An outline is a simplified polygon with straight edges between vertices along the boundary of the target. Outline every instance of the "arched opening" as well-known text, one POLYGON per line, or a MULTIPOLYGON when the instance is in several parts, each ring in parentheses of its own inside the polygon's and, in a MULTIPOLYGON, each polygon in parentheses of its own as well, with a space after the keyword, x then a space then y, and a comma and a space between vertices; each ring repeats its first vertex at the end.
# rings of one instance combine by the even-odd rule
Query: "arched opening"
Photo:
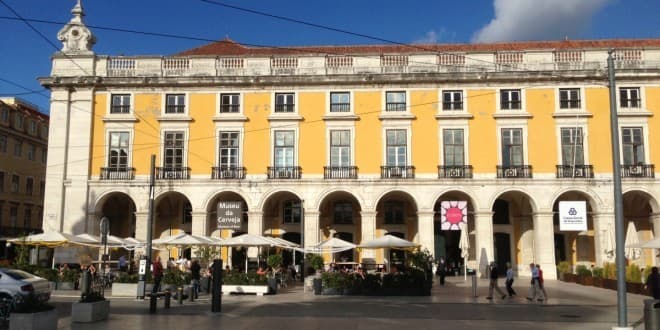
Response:
POLYGON ((516 191, 510 191, 501 194, 494 202, 492 208, 493 215, 492 218, 493 224, 494 260, 500 273, 504 274, 506 270, 506 263, 509 262, 518 274, 529 272, 529 269, 525 265, 535 261, 534 255, 533 214, 533 205, 531 199, 526 194, 516 191))
POLYGON ((554 248, 555 252, 555 265, 562 261, 566 261, 573 265, 586 265, 588 268, 596 262, 595 237, 598 235, 608 235, 607 228, 602 228, 601 233, 595 233, 593 214, 593 207, 590 196, 580 191, 567 191, 559 196, 555 201, 553 205, 554 248), (559 204, 563 201, 585 201, 587 209, 587 231, 560 231, 559 216, 559 204))
MULTIPOLYGON (((296 243, 301 244, 303 230, 304 220, 303 204, 301 199, 296 195, 290 192, 278 192, 272 195, 264 202, 263 211, 263 230, 261 234, 265 236, 279 237, 296 243)), ((283 249, 283 266, 286 267, 293 263, 294 255, 289 251, 283 249)), ((295 259, 295 264, 300 265, 304 262, 302 253, 296 252, 295 259)))
MULTIPOLYGON (((376 212, 376 230, 375 237, 379 237, 396 232, 396 236, 411 241, 419 241, 418 235, 419 231, 418 226, 417 205, 413 197, 406 193, 401 191, 392 191, 383 196, 377 203, 376 212)), ((383 263, 388 264, 394 261, 393 256, 388 249, 380 249, 376 251, 376 261, 378 264, 383 263)))
MULTIPOLYGON (((653 197, 647 193, 642 191, 630 191, 623 194, 623 207, 625 244, 628 245, 635 239, 640 242, 648 241, 654 237, 654 232, 658 233, 659 228, 653 228, 660 225, 657 221, 654 221, 654 206, 658 204, 653 197)), ((626 260, 628 264, 636 264, 641 268, 659 264, 655 254, 656 249, 627 249, 626 260)))
MULTIPOLYGON (((135 213, 136 209, 135 203, 131 197, 124 193, 118 192, 114 192, 107 195, 101 200, 97 206, 97 212, 98 218, 107 217, 109 220, 109 234, 120 238, 135 237, 136 223, 135 213)), ((121 249, 109 249, 110 260, 117 260, 125 251, 121 249)))
MULTIPOLYGON (((182 233, 191 233, 192 229, 192 206, 188 198, 184 195, 178 192, 167 192, 157 198, 155 202, 154 227, 152 238, 158 238, 176 235, 182 233)), ((165 252, 167 258, 171 258, 175 259, 182 256, 188 259, 191 259, 191 248, 184 249, 172 248, 165 252)), ((164 251, 157 251, 156 254, 161 254, 161 259, 164 251)))
MULTIPOLYGON (((228 238, 240 235, 247 232, 248 228, 248 207, 246 202, 242 196, 234 192, 228 192, 224 191, 217 194, 211 199, 207 206, 206 231, 208 235, 213 237, 228 238), (240 208, 240 222, 238 223, 227 221, 219 221, 218 209, 232 212, 232 218, 234 215, 234 207, 240 208)), ((223 260, 227 260, 230 267, 239 267, 245 264, 246 252, 244 248, 233 247, 231 248, 222 248, 221 252, 223 260)))
MULTIPOLYGON (((361 208, 359 202, 352 194, 342 191, 337 191, 326 196, 321 203, 319 210, 319 227, 321 230, 321 242, 334 237, 356 244, 360 243, 362 234, 361 227, 361 208)), ((358 260, 356 249, 352 249, 326 256, 328 261, 333 260, 340 263, 344 262, 349 263, 354 262, 358 260)))
POLYGON ((436 259, 444 258, 446 267, 450 269, 452 274, 456 271, 463 272, 465 263, 471 268, 475 268, 477 259, 475 234, 474 206, 471 197, 465 193, 460 191, 451 191, 445 193, 439 197, 434 206, 434 227, 435 255, 436 259), (463 259, 460 243, 461 232, 460 227, 449 220, 453 220, 454 216, 467 217, 467 228, 469 244, 468 255, 467 261, 463 259), (443 214, 445 222, 443 228, 443 214), (448 217, 447 212, 450 213, 448 217))

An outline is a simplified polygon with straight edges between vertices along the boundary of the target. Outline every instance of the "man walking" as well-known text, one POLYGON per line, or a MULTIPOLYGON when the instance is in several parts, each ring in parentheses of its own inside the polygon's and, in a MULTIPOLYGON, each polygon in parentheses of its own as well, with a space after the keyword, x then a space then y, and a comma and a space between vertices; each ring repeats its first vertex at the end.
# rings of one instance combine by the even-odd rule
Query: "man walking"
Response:
POLYGON ((512 287, 512 285, 514 281, 514 275, 510 262, 507 262, 506 265, 507 269, 506 274, 506 281, 505 283, 507 292, 508 292, 509 297, 512 297, 516 295, 516 293, 512 287))
POLYGON ((493 290, 497 291, 498 294, 501 295, 501 299, 504 299, 507 295, 499 288, 497 284, 498 276, 498 272, 497 267, 495 262, 491 262, 490 267, 490 276, 489 293, 487 297, 485 298, 490 300, 494 298, 492 297, 493 293, 493 290))
POLYGON ((152 293, 157 293, 158 291, 159 293, 161 280, 163 276, 163 269, 160 256, 157 256, 155 261, 153 262, 152 267, 152 272, 154 283, 152 290, 152 293))
POLYGON ((529 294, 526 298, 527 300, 532 301, 536 300, 539 301, 545 300, 540 287, 539 274, 539 270, 534 263, 530 263, 530 270, 532 277, 530 290, 529 294))

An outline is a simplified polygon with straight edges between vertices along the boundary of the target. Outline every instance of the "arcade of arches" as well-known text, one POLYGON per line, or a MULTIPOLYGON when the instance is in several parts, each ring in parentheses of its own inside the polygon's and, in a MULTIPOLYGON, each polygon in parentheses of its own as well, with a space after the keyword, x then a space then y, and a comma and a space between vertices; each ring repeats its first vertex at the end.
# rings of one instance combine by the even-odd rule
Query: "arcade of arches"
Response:
MULTIPOLYGON (((404 191, 394 190, 383 194, 371 203, 366 203, 362 197, 348 191, 338 190, 322 195, 315 201, 305 200, 302 194, 291 191, 278 191, 265 196, 256 202, 236 192, 218 192, 206 201, 203 207, 198 207, 200 201, 191 200, 183 192, 171 191, 160 194, 155 199, 153 237, 158 238, 183 232, 225 238, 243 233, 280 237, 309 247, 334 236, 356 244, 387 234, 395 235, 416 242, 433 253, 436 258, 442 257, 457 270, 462 269, 463 263, 484 273, 485 265, 494 260, 503 267, 509 261, 519 275, 528 276, 528 263, 539 263, 546 271, 546 277, 553 279, 557 263, 564 260, 573 265, 598 265, 612 260, 605 239, 606 235, 613 235, 614 219, 612 210, 604 207, 599 199, 585 192, 576 190, 566 191, 554 197, 549 207, 541 208, 538 200, 521 191, 508 190, 491 197, 490 201, 479 200, 464 191, 448 191, 438 195, 430 207, 421 207, 420 198, 404 191), (467 201, 467 227, 469 242, 468 257, 464 261, 459 245, 460 231, 441 230, 440 222, 442 201, 467 201), (588 216, 588 230, 579 232, 561 232, 558 225, 558 205, 560 201, 586 201, 588 216), (216 204, 221 201, 239 201, 243 206, 241 230, 217 230, 216 204)), ((94 215, 97 219, 105 216, 110 219, 110 233, 116 236, 146 239, 147 212, 128 194, 114 191, 100 198, 95 206, 94 215)), ((634 226, 638 241, 644 241, 660 234, 660 213, 655 197, 643 191, 626 191, 624 195, 624 215, 626 226, 634 226)), ((379 250, 352 250, 323 256, 327 260, 373 263, 396 263, 404 256, 399 251, 383 249, 379 250)), ((258 250, 253 248, 222 248, 222 257, 231 264, 242 264, 257 257, 258 250)), ((638 258, 627 260, 643 267, 660 263, 652 252, 643 250, 638 258)), ((284 252, 285 263, 300 263, 303 255, 284 252)), ((174 256, 191 252, 173 249, 162 252, 174 256)))

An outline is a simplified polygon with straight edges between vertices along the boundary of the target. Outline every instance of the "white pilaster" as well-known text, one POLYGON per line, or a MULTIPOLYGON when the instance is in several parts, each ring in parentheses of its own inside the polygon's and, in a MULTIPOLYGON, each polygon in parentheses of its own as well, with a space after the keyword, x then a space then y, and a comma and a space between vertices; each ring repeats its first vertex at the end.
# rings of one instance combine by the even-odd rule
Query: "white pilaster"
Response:
MULTIPOLYGON (((652 222, 654 238, 660 238, 660 214, 656 213, 655 213, 650 216, 652 222)), ((660 254, 656 253, 659 251, 656 249, 647 251, 648 252, 654 253, 655 257, 653 261, 655 266, 660 265, 660 254)))
POLYGON ((192 213, 192 226, 191 231, 193 235, 204 236, 208 236, 207 229, 207 214, 205 211, 199 212, 201 211, 196 211, 192 213))
POLYGON ((493 227, 492 218, 493 212, 489 210, 476 212, 474 217, 475 221, 476 235, 476 257, 480 276, 483 277, 487 276, 488 272, 488 265, 490 261, 494 260, 494 246, 493 227))
POLYGON ((550 210, 546 212, 538 212, 533 215, 534 239, 534 255, 535 263, 540 265, 543 272, 544 279, 556 279, 555 251, 554 246, 554 235, 553 214, 550 210))
POLYGON ((310 247, 319 243, 320 230, 319 226, 320 218, 319 220, 320 212, 317 211, 305 209, 304 214, 304 238, 303 236, 304 243, 304 247, 310 247))
MULTIPOLYGON (((362 235, 361 239, 360 244, 374 239, 376 231, 376 211, 361 211, 361 231, 362 235)), ((372 259, 372 261, 375 261, 375 251, 371 249, 361 249, 361 259, 372 259)))
POLYGON ((136 239, 146 241, 148 238, 147 234, 148 230, 148 213, 146 212, 135 212, 136 224, 135 233, 135 237, 136 239))
POLYGON ((608 254, 606 250, 609 243, 612 249, 615 249, 614 240, 614 214, 609 212, 604 213, 596 213, 592 214, 592 218, 594 231, 594 239, 595 259, 596 265, 602 267, 603 264, 607 262, 614 262, 614 252, 608 254), (611 240, 611 243, 607 242, 611 240))
POLYGON ((434 210, 426 210, 418 212, 418 224, 419 242, 421 245, 421 250, 425 249, 429 251, 433 256, 435 251, 434 238, 434 210))
MULTIPOLYGON (((263 212, 259 210, 260 211, 248 211, 248 233, 250 234, 262 236, 263 234, 263 212)), ((248 252, 247 254, 248 258, 256 258, 258 254, 258 248, 254 247, 250 247, 252 248, 248 248, 248 252)))

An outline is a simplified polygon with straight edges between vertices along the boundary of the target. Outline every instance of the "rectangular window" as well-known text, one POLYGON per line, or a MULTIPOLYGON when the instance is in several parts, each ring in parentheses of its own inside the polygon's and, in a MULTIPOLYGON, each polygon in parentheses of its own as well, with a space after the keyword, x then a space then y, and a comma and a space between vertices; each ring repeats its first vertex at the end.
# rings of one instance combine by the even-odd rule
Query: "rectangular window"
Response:
POLYGON ((560 109, 578 109, 581 107, 580 92, 580 88, 566 88, 559 90, 560 104, 560 109))
POLYGON ((463 102, 462 91, 443 91, 443 97, 442 110, 463 110, 463 102))
POLYGON ((289 167, 294 166, 294 162, 295 148, 294 144, 295 142, 295 132, 291 130, 292 131, 275 131, 274 134, 275 141, 274 146, 274 167, 289 167))
POLYGON ((335 224, 353 224, 353 212, 352 203, 348 201, 339 201, 334 204, 333 216, 335 224))
POLYGON ((29 125, 29 133, 32 135, 36 135, 37 128, 37 124, 34 120, 30 120, 29 125))
POLYGON ((15 139, 14 150, 14 156, 21 157, 22 155, 22 141, 16 140, 15 139))
POLYGON ((386 111, 406 111, 406 92, 400 91, 395 91, 391 92, 386 92, 386 111))
POLYGON ((521 109, 521 93, 520 89, 511 89, 507 90, 500 90, 500 108, 503 110, 521 109))
POLYGON ((14 127, 19 130, 23 130, 24 120, 24 118, 22 114, 17 112, 15 114, 15 118, 14 127))
POLYGON ((19 191, 20 181, 20 177, 17 175, 12 175, 11 188, 11 192, 14 193, 18 193, 19 191))
POLYGON ((295 111, 295 106, 294 93, 275 93, 275 112, 280 113, 289 113, 295 111))
POLYGON ((31 228, 32 214, 32 208, 30 207, 26 207, 24 210, 24 219, 23 228, 31 228))
POLYGON ((218 165, 222 168, 233 168, 239 166, 239 132, 226 131, 219 133, 219 160, 218 165))
POLYGON ((464 159, 464 146, 463 129, 443 129, 443 146, 444 166, 462 166, 465 164, 464 159))
POLYGON ((165 113, 170 114, 181 114, 185 113, 185 94, 166 94, 166 109, 165 113))
POLYGON ((283 209, 283 223, 300 223, 302 214, 301 205, 300 201, 294 200, 288 200, 284 202, 283 209))
POLYGON ((562 161, 562 165, 572 166, 573 165, 584 165, 584 156, 583 141, 582 128, 561 128, 561 139, 562 161))
POLYGON ((5 174, 4 172, 0 172, 0 193, 3 192, 4 192, 5 178, 5 174))
POLYGON ((34 179, 29 177, 27 178, 26 179, 26 190, 25 192, 26 194, 31 196, 33 194, 34 186, 34 179))
POLYGON ((1 118, 2 122, 6 124, 9 123, 10 113, 8 109, 0 109, 1 113, 1 118))
POLYGON ((184 165, 184 132, 165 132, 164 155, 164 167, 171 170, 176 169, 182 169, 184 165))
POLYGON ((7 149, 8 139, 7 135, 0 135, 0 152, 5 153, 7 152, 7 149))
POLYGON ((384 203, 385 212, 384 213, 384 220, 385 224, 404 224, 404 207, 403 202, 397 201, 388 201, 384 203))
POLYGON ((129 132, 111 132, 109 136, 110 143, 109 144, 109 152, 108 167, 114 169, 125 169, 128 167, 129 145, 129 132))
POLYGON ((240 113, 240 95, 236 93, 231 94, 221 94, 220 99, 220 113, 240 113))
POLYGON ((330 133, 330 166, 336 167, 345 166, 351 166, 351 153, 350 130, 331 130, 330 133))
POLYGON ((41 160, 43 164, 44 162, 44 165, 47 161, 47 148, 42 148, 41 151, 41 160))
POLYGON ((10 226, 11 228, 15 228, 17 227, 18 211, 18 205, 12 204, 10 208, 10 216, 9 218, 10 222, 10 226))
POLYGON ((641 127, 630 127, 626 128, 622 128, 622 149, 623 161, 624 165, 635 165, 644 164, 645 162, 643 131, 641 127))
POLYGON ((111 99, 111 103, 110 114, 125 114, 130 113, 130 106, 131 108, 130 99, 130 94, 112 94, 111 99))
POLYGON ((31 144, 29 144, 28 147, 27 156, 28 160, 29 160, 33 161, 35 158, 36 150, 36 146, 31 144))
POLYGON ((636 87, 623 87, 619 89, 620 93, 619 98, 620 96, 620 108, 641 108, 641 99, 640 88, 636 87))
POLYGON ((330 112, 350 112, 350 94, 347 92, 330 92, 330 112))
POLYGON ((386 166, 407 166, 407 131, 404 129, 391 129, 386 131, 386 166))
POLYGON ((523 153, 522 130, 521 128, 512 128, 508 129, 502 129, 501 133, 502 143, 502 165, 506 167, 515 166, 521 166, 524 162, 523 153))

